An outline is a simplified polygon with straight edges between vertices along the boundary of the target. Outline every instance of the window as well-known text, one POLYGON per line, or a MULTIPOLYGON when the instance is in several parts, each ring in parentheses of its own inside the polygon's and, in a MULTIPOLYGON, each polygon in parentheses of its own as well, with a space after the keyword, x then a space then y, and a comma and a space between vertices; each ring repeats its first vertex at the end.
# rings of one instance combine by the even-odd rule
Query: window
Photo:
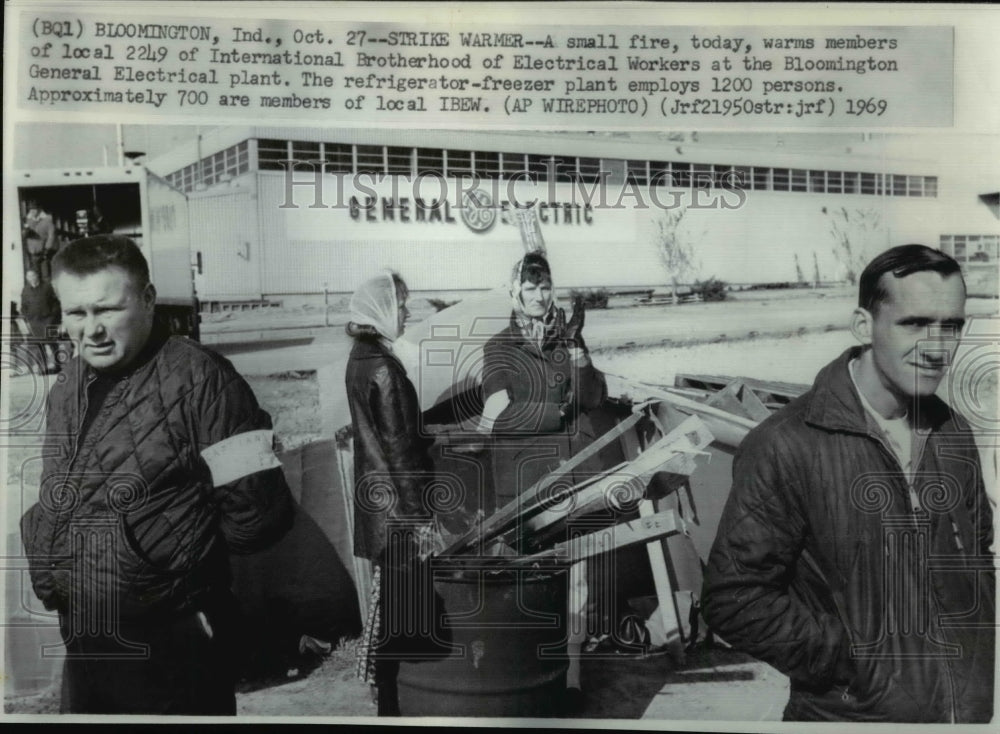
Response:
POLYGON ((386 148, 387 166, 387 172, 391 175, 403 175, 408 176, 412 174, 412 148, 397 146, 390 146, 386 148))
POLYGON ((906 196, 906 184, 907 178, 905 175, 895 174, 891 174, 891 193, 895 196, 906 196))
POLYGON ((961 235, 953 237, 954 259, 961 263, 966 262, 966 237, 961 235))
POLYGON ((790 174, 789 169, 781 168, 773 168, 773 190, 778 191, 789 191, 789 176, 790 174))
POLYGON ((702 188, 707 189, 712 187, 713 181, 713 166, 710 164, 702 164, 694 163, 691 167, 691 177, 693 188, 702 188))
POLYGON ((907 176, 907 192, 908 196, 923 197, 923 176, 907 176))
MULTIPOLYGON (((545 155, 529 154, 527 157, 527 169, 530 173, 533 180, 547 180, 554 177, 554 168, 556 164, 556 160, 553 156, 545 155)), ((570 158, 568 164, 564 161, 559 161, 564 168, 568 167, 570 171, 575 171, 575 160, 570 158)))
POLYGON ((416 169, 417 175, 435 175, 444 176, 443 153, 442 149, 428 148, 418 148, 416 151, 416 169))
POLYGON ((803 169, 792 169, 790 174, 791 188, 792 191, 801 191, 803 192, 808 190, 808 172, 803 169))
POLYGON ((324 143, 322 156, 324 173, 351 173, 353 169, 353 155, 352 146, 348 144, 324 143))
POLYGON ((317 165, 321 163, 320 150, 321 144, 317 142, 310 142, 292 141, 292 159, 297 163, 305 163, 317 165))
POLYGON ((647 161, 626 160, 626 177, 627 181, 640 185, 645 185, 649 183, 650 179, 650 168, 659 165, 663 165, 647 161))
POLYGON ((495 179, 499 177, 501 173, 500 164, 500 157, 498 153, 494 152, 475 152, 475 173, 482 178, 489 179, 495 179))
POLYGON ((771 190, 771 178, 770 180, 771 169, 766 167, 753 167, 753 188, 756 190, 771 190))
POLYGON ((258 168, 261 170, 285 170, 289 157, 289 146, 288 142, 284 140, 268 139, 258 139, 258 168))
POLYGON ((938 182, 937 177, 928 177, 924 177, 924 195, 927 197, 937 197, 937 186, 938 182))
POLYGON ((826 187, 827 193, 841 193, 843 179, 842 172, 838 171, 826 171, 826 187))
POLYGON ((237 147, 237 173, 240 174, 245 173, 249 171, 249 145, 248 141, 242 141, 237 147))
MULTIPOLYGON (((578 171, 578 175, 581 180, 587 183, 595 183, 601 181, 603 167, 601 159, 581 157, 577 159, 578 171)), ((620 164, 624 166, 624 161, 619 161, 620 164)))
POLYGON ((854 194, 859 193, 860 189, 859 178, 860 174, 856 172, 843 172, 843 193, 848 194, 854 194))
POLYGON ((741 189, 749 189, 752 185, 752 168, 748 166, 734 166, 730 180, 730 184, 732 188, 741 189))
POLYGON ((357 163, 356 174, 367 174, 371 176, 378 177, 385 174, 385 169, 384 150, 382 146, 368 145, 358 145, 356 149, 357 163))
POLYGON ((863 194, 874 194, 878 193, 876 178, 876 174, 872 173, 860 173, 860 192, 863 194))
POLYGON ((446 176, 455 177, 472 176, 474 171, 473 166, 473 156, 471 151, 451 150, 446 151, 446 176))
POLYGON ((501 172, 504 177, 512 177, 519 174, 523 174, 526 169, 525 158, 525 154, 511 153, 501 153, 501 172))

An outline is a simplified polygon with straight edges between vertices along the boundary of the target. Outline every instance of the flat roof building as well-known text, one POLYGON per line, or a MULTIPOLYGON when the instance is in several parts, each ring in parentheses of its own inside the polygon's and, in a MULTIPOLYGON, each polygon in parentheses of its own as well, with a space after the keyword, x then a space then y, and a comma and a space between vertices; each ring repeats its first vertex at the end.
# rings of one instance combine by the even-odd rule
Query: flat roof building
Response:
POLYGON ((562 287, 658 287, 671 282, 656 245, 670 212, 685 211, 676 233, 694 246, 696 264, 682 281, 715 277, 734 284, 812 280, 843 281, 852 265, 837 250, 838 237, 847 235, 854 251, 870 256, 896 243, 918 241, 944 248, 963 261, 996 265, 999 225, 980 202, 958 200, 947 158, 892 151, 896 138, 818 134, 654 134, 380 130, 240 126, 213 128, 149 162, 149 167, 189 195, 193 246, 201 267, 195 279, 201 299, 238 299, 290 293, 347 292, 383 266, 400 270, 415 290, 483 289, 502 284, 529 239, 543 242, 562 287))

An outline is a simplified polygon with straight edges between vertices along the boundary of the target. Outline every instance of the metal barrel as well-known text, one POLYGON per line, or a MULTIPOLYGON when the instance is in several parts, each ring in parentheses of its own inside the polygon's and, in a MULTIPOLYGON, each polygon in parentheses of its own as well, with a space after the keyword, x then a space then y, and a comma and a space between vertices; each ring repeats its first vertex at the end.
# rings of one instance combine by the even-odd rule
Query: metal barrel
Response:
POLYGON ((398 682, 400 712, 405 716, 504 717, 534 717, 559 716, 565 690, 567 625, 567 569, 497 569, 494 563, 485 568, 434 575, 434 614, 443 636, 449 640, 447 653, 421 662, 401 661, 398 682))

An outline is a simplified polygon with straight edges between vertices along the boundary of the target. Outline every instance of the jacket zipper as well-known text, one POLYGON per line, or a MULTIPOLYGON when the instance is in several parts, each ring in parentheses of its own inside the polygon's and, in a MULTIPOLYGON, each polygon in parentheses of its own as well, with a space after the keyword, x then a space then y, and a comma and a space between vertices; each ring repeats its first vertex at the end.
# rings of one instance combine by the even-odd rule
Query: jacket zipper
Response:
MULTIPOLYGON (((880 435, 868 431, 868 436, 874 439, 882 449, 899 468, 907 484, 911 505, 914 526, 917 527, 916 514, 921 508, 920 504, 912 483, 903 470, 903 468, 895 454, 880 435)), ((955 694, 955 685, 951 667, 947 660, 943 660, 942 664, 944 668, 949 686, 949 707, 951 724, 957 721, 955 694)), ((928 440, 924 439, 921 444, 917 454, 912 463, 913 475, 918 473, 928 440)), ((929 595, 933 600, 935 611, 939 617, 941 612, 940 601, 932 590, 929 595)), ((957 527, 952 519, 952 524, 958 549, 962 550, 961 542, 958 536, 957 527)))

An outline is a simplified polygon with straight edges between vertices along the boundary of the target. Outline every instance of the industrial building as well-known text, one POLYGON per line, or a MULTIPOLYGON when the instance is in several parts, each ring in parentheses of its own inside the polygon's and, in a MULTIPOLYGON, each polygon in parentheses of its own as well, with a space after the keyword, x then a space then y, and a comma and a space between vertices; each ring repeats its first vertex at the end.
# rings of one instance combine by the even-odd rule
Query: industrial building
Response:
POLYGON ((740 285, 803 281, 837 282, 849 277, 847 258, 836 255, 838 231, 848 233, 853 249, 871 256, 895 243, 920 242, 943 248, 982 276, 995 293, 1000 223, 982 199, 969 192, 968 171, 956 170, 944 155, 916 153, 895 136, 797 134, 645 134, 341 129, 229 126, 210 128, 147 164, 188 196, 197 292, 202 301, 232 302, 328 292, 346 293, 383 266, 401 271, 415 291, 445 291, 492 288, 504 282, 532 232, 544 242, 560 287, 659 288, 671 281, 656 246, 665 219, 684 209, 676 234, 694 246, 696 264, 682 281, 714 277, 740 285))

